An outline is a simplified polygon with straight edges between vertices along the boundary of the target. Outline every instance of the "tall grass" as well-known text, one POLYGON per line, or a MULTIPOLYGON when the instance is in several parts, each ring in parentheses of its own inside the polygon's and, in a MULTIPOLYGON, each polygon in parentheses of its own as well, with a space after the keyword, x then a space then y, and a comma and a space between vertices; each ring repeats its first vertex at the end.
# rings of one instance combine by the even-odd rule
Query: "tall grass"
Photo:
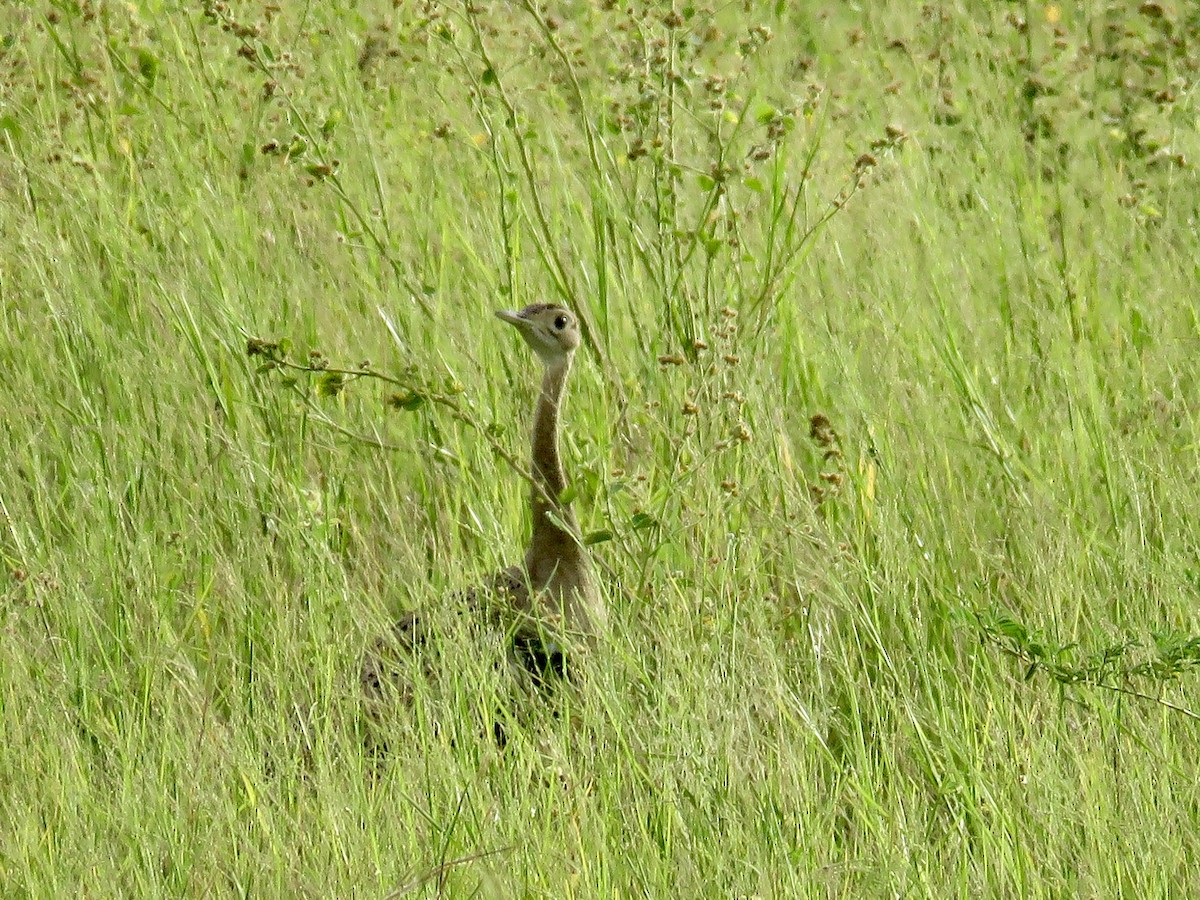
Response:
POLYGON ((0 885, 5 895, 508 896, 1188 896, 1198 888, 1196 710, 1200 330, 1195 125, 1200 22, 1185 4, 768 4, 698 5, 578 3, 116 4, 58 1, 0 10, 0 403, 0 822, 0 885), (541 703, 514 697, 495 663, 504 650, 456 622, 453 593, 518 557, 528 521, 519 471, 534 390, 533 362, 490 311, 543 299, 577 309, 590 339, 572 382, 563 449, 614 613, 614 634, 578 689, 541 703), (446 625, 438 674, 385 729, 386 756, 366 737, 356 672, 363 647, 405 608, 428 609, 446 625), (383 373, 399 381, 260 370, 249 341, 273 342, 297 363, 383 373), (499 709, 511 740, 498 751, 489 726, 499 709))

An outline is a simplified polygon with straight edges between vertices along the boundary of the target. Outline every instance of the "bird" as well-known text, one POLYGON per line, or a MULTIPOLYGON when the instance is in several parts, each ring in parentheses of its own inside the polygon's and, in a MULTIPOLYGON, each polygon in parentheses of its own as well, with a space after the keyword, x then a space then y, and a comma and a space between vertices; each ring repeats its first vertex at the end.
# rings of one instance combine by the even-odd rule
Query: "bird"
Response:
MULTIPOLYGON (((555 304, 535 303, 518 310, 496 310, 495 317, 515 327, 542 363, 541 385, 534 411, 531 442, 530 501, 532 532, 523 563, 499 570, 478 586, 459 592, 455 597, 457 612, 473 617, 479 625, 499 627, 511 636, 509 663, 541 688, 553 678, 567 678, 575 668, 571 660, 595 646, 609 619, 580 535, 576 516, 567 499, 567 484, 559 449, 559 424, 574 353, 582 343, 578 320, 570 310, 555 304)), ((359 679, 370 708, 377 713, 387 703, 412 704, 414 667, 427 679, 436 679, 437 656, 431 617, 420 611, 404 612, 386 636, 376 639, 364 656, 359 679)), ((496 738, 503 742, 498 724, 496 738)))
POLYGON ((573 509, 565 500, 568 485, 559 450, 559 422, 575 351, 582 344, 578 320, 570 310, 555 304, 538 303, 519 310, 496 310, 497 318, 514 326, 539 358, 543 367, 541 386, 534 413, 531 446, 531 493, 532 533, 522 572, 517 566, 500 573, 502 585, 508 589, 508 598, 519 618, 513 640, 526 665, 540 675, 547 669, 563 675, 570 648, 580 649, 594 645, 600 633, 607 627, 607 610, 600 595, 573 509))

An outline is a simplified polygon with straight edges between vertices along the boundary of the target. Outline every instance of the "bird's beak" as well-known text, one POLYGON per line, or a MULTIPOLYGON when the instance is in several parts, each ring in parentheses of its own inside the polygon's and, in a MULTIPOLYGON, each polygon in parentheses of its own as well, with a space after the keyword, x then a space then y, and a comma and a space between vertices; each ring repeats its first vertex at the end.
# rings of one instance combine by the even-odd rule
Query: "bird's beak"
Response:
POLYGON ((510 310, 495 310, 496 317, 510 324, 522 327, 527 325, 528 321, 521 316, 517 312, 510 310))

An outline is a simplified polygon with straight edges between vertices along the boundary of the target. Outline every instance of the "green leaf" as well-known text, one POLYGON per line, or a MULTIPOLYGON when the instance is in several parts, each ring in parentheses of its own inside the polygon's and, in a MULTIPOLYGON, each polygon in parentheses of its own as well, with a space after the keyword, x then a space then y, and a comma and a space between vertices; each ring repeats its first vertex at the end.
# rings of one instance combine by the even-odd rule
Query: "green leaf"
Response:
POLYGON ((414 411, 420 407, 426 402, 426 398, 421 394, 411 390, 394 394, 390 397, 388 402, 393 408, 409 411, 414 411))
POLYGON ((591 532, 583 537, 583 543, 588 546, 605 542, 612 540, 614 536, 610 530, 603 529, 591 532))
POLYGON ((653 516, 643 512, 635 513, 631 518, 630 523, 633 530, 643 530, 659 526, 658 520, 653 516))
POLYGON ((344 388, 345 380, 343 374, 332 372, 322 373, 317 385, 317 392, 319 396, 330 397, 337 395, 344 388))
POLYGON ((1136 351, 1141 353, 1151 342, 1150 332, 1145 319, 1140 310, 1135 306, 1130 309, 1130 328, 1131 340, 1136 351))
POLYGON ((343 119, 343 112, 339 109, 334 109, 329 114, 323 123, 320 128, 322 135, 327 138, 330 136, 343 119))
POLYGON ((565 506, 570 504, 578 495, 578 488, 574 485, 568 485, 558 496, 557 501, 560 506, 565 506))
POLYGON ((1028 639, 1028 632, 1025 626, 1007 614, 1002 613, 997 615, 991 625, 992 629, 998 634, 1020 644, 1025 644, 1028 639))
POLYGON ((562 518, 557 515, 551 510, 546 512, 546 518, 553 524, 564 532, 569 534, 573 531, 572 527, 565 522, 562 518))
POLYGON ((323 180, 336 174, 338 168, 336 165, 317 162, 304 165, 306 173, 318 180, 323 180))
POLYGON ((763 102, 756 105, 754 113, 756 121, 760 124, 767 124, 774 120, 780 113, 775 107, 768 103, 763 102))
POLYGON ((758 177, 749 177, 744 180, 745 186, 751 190, 760 193, 762 193, 765 189, 763 182, 758 177))
POLYGON ((436 448, 433 458, 436 462, 457 467, 462 467, 462 460, 449 447, 441 446, 436 448))
POLYGON ((160 59, 148 48, 141 47, 136 50, 138 71, 149 87, 154 88, 161 66, 160 59))
POLYGON ((703 173, 698 173, 696 177, 698 183, 703 190, 708 191, 714 187, 716 181, 710 176, 703 173))

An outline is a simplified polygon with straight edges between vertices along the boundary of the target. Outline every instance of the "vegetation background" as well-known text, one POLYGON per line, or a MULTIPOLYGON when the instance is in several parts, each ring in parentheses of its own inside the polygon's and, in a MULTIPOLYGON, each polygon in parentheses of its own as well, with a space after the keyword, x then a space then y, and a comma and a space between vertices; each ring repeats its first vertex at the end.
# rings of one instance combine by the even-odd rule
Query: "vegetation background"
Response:
POLYGON ((1200 8, 1186 2, 976 3, 308 2, 39 0, 0 8, 0 554, 0 892, 5 896, 1191 896, 1200 888, 1200 763, 1193 666, 1200 657, 1198 201, 1200 8), (361 651, 404 608, 452 612, 453 592, 516 560, 528 525, 523 484, 502 455, 523 456, 536 364, 492 309, 558 301, 579 311, 590 335, 566 412, 565 455, 613 607, 615 633, 579 690, 515 712, 507 749, 497 750, 485 724, 507 702, 490 644, 454 628, 414 713, 384 722, 386 753, 371 752, 356 679, 361 651), (316 373, 274 371, 249 341, 316 373))

